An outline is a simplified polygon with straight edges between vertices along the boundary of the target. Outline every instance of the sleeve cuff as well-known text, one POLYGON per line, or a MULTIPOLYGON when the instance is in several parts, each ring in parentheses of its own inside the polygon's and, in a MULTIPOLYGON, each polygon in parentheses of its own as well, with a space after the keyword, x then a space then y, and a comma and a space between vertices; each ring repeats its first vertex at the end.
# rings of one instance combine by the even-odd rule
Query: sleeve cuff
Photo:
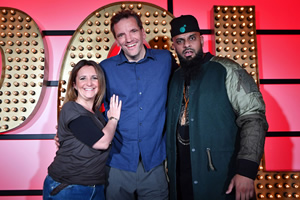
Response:
POLYGON ((248 160, 242 159, 238 159, 237 164, 237 174, 250 178, 254 180, 255 180, 258 170, 259 165, 255 162, 248 160))

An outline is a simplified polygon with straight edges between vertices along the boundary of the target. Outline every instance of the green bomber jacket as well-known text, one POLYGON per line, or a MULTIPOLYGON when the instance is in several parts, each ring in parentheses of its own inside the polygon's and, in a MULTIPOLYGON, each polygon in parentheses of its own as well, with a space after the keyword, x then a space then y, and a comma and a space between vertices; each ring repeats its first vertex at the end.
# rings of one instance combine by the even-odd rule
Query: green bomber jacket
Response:
MULTIPOLYGON (((216 57, 209 53, 205 54, 212 57, 202 65, 202 69, 190 83, 189 94, 189 124, 190 150, 194 196, 194 200, 207 199, 214 200, 233 199, 235 194, 227 195, 225 193, 233 176, 236 174, 244 175, 254 179, 257 173, 257 168, 263 155, 265 136, 268 126, 265 115, 265 104, 261 94, 255 82, 251 76, 235 62, 227 58, 216 57)), ((184 81, 180 67, 174 74, 170 83, 168 98, 167 126, 166 142, 167 140, 167 161, 168 175, 170 183, 170 200, 176 200, 176 128, 178 123, 183 96, 184 81)))

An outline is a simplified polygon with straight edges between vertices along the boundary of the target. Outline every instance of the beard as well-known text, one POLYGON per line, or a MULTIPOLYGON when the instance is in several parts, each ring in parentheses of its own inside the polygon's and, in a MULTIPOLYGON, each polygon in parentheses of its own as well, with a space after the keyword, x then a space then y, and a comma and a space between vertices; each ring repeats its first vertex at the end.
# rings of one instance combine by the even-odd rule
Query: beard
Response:
POLYGON ((201 67, 204 62, 204 54, 202 50, 201 48, 196 54, 195 58, 187 59, 183 57, 179 54, 177 54, 180 62, 180 65, 182 69, 182 75, 187 85, 188 84, 189 86, 190 81, 196 78, 200 71, 201 71, 201 67))

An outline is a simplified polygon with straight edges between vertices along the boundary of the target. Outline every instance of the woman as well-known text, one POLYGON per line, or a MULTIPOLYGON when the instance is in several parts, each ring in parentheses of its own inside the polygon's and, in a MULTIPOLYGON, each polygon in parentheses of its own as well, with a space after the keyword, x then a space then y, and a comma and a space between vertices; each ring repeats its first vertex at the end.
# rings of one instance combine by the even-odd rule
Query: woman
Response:
POLYGON ((98 110, 105 92, 105 78, 102 70, 96 62, 92 61, 82 60, 75 65, 70 75, 63 107, 60 113, 58 124, 58 136, 60 145, 55 157, 48 169, 48 175, 44 182, 43 195, 43 199, 62 199, 66 200, 70 199, 74 200, 93 199, 101 200, 105 199, 104 195, 105 173, 105 166, 110 148, 110 144, 114 136, 121 110, 122 103, 115 94, 111 98, 110 108, 107 113, 108 120, 107 124, 102 115, 98 110))

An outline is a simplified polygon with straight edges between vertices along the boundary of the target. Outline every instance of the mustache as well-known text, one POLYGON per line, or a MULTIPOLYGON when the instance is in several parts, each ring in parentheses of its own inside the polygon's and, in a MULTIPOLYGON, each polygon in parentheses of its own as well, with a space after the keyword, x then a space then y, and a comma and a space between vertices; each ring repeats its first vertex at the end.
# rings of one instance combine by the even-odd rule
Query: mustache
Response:
POLYGON ((185 49, 184 49, 182 53, 184 54, 186 51, 190 51, 195 52, 195 50, 191 48, 187 48, 185 49))

